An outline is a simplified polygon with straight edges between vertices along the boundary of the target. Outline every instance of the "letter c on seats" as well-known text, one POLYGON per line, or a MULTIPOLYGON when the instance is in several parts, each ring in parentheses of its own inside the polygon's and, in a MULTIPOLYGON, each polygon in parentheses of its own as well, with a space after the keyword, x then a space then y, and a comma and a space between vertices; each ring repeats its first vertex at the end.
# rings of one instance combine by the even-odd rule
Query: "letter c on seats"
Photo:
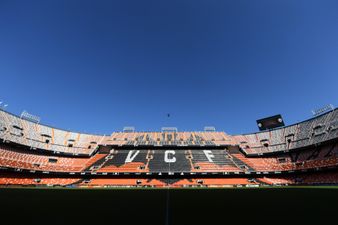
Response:
POLYGON ((164 157, 164 161, 167 163, 172 163, 176 162, 176 157, 172 155, 175 155, 175 151, 173 150, 168 150, 166 151, 165 152, 164 157))

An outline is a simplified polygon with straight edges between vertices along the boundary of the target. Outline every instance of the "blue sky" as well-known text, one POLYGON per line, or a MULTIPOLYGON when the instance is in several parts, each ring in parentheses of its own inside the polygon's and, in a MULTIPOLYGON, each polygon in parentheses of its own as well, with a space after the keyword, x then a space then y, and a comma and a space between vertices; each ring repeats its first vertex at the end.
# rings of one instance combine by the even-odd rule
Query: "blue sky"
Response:
POLYGON ((163 126, 176 126, 180 130, 202 130, 205 125, 212 125, 231 134, 244 133, 256 131, 256 119, 281 113, 288 125, 311 117, 310 110, 331 103, 337 106, 338 62, 338 1, 285 0, 231 1, 216 0, 200 1, 196 0, 144 1, 83 1, 30 1, 0 0, 0 100, 8 104, 8 111, 18 114, 25 110, 42 118, 42 122, 58 127, 78 131, 105 134, 120 130, 125 126, 135 126, 137 130, 159 130, 163 126))

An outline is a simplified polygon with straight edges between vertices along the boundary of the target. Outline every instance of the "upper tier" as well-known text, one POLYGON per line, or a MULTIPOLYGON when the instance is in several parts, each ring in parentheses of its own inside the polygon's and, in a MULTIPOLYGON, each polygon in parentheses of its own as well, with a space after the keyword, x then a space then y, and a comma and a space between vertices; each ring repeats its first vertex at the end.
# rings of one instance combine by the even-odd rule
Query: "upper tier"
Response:
POLYGON ((338 135, 338 109, 299 123, 268 131, 249 134, 232 136, 232 137, 240 146, 247 155, 260 155, 279 152, 285 152, 310 146, 337 139, 338 135))
POLYGON ((7 142, 12 142, 31 147, 31 149, 35 149, 51 151, 57 154, 90 155, 96 148, 99 142, 102 141, 102 136, 78 133, 58 129, 40 124, 34 123, 4 111, 0 110, 0 138, 7 142))
POLYGON ((239 145, 247 155, 259 155, 283 151, 287 151, 304 147, 338 138, 338 109, 335 110, 317 117, 292 125, 272 130, 249 134, 230 136, 223 132, 133 132, 129 133, 119 132, 114 132, 111 136, 93 135, 74 132, 59 129, 40 124, 34 123, 4 111, 0 110, 0 139, 6 142, 11 142, 30 147, 33 150, 37 149, 45 151, 50 151, 56 154, 87 155, 86 156, 92 155, 99 145, 154 146, 203 146, 208 147, 226 145, 239 145))

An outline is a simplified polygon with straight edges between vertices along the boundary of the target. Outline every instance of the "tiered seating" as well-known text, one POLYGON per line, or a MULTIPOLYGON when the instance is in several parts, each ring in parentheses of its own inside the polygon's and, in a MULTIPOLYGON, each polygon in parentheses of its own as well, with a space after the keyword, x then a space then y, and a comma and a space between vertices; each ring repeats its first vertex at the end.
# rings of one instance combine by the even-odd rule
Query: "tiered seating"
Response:
POLYGON ((151 132, 113 133, 110 137, 106 136, 84 134, 62 130, 30 122, 8 113, 0 110, 0 139, 13 142, 34 148, 54 152, 60 154, 91 155, 99 144, 108 145, 177 145, 202 145, 206 146, 223 145, 234 145, 239 144, 247 154, 260 154, 283 151, 303 147, 314 144, 333 139, 338 137, 338 109, 315 118, 290 126, 274 130, 261 132, 252 134, 231 136, 227 135, 223 132, 189 132, 167 133, 151 132))
POLYGON ((87 168, 84 170, 89 171, 95 171, 100 168, 101 168, 101 167, 104 163, 106 161, 105 157, 109 154, 101 154, 99 153, 95 155, 90 158, 87 163, 87 168))
POLYGON ((98 168, 97 172, 147 172, 148 170, 147 166, 146 165, 148 161, 147 156, 149 152, 148 150, 114 150, 107 156, 106 156, 105 160, 102 165, 101 163, 99 170, 98 168))
POLYGON ((323 142, 329 140, 338 138, 338 109, 333 111, 309 120, 290 126, 269 131, 265 131, 257 133, 244 135, 238 135, 232 137, 243 149, 248 155, 261 155, 266 153, 281 152, 304 147, 323 142))
POLYGON ((191 165, 186 155, 187 151, 183 150, 168 150, 171 152, 167 152, 167 156, 166 155, 166 151, 160 150, 152 150, 151 153, 151 158, 149 162, 149 167, 150 171, 155 172, 190 172, 191 168, 191 165), (167 162, 165 161, 166 159, 167 158, 167 162))
POLYGON ((336 171, 328 171, 326 172, 307 174, 298 175, 298 176, 294 178, 296 184, 305 184, 309 185, 320 184, 337 184, 338 182, 338 172, 336 171))
POLYGON ((223 132, 124 132, 114 133, 110 136, 92 135, 66 131, 30 122, 0 110, 0 167, 7 171, 15 171, 22 174, 22 177, 0 176, 0 185, 20 184, 25 185, 67 185, 75 183, 80 186, 92 187, 97 186, 154 186, 158 187, 205 186, 247 185, 260 183, 271 184, 284 184, 313 183, 338 182, 335 175, 330 175, 322 179, 318 176, 297 175, 303 171, 326 170, 338 167, 338 109, 309 120, 290 126, 267 131, 244 135, 229 136, 223 132), (58 177, 47 177, 39 178, 33 177, 29 174, 55 174, 50 172, 58 172, 58 177), (138 176, 141 178, 120 178, 119 175, 138 176), (147 177, 162 176, 164 179, 144 179, 147 177), (285 176, 286 172, 293 172, 294 176, 285 176), (182 180, 176 176, 190 175, 182 180), (271 176, 271 172, 282 176, 271 176), (220 175, 222 178, 213 178, 220 175), (117 176, 113 180, 112 175, 117 176), (79 180, 85 178, 84 182, 79 180))
POLYGON ((336 185, 338 182, 338 172, 336 171, 324 171, 326 172, 322 172, 297 174, 278 176, 267 176, 262 178, 258 178, 257 180, 264 184, 273 185, 333 185, 331 184, 336 185))
POLYGON ((26 146, 27 146, 33 149, 40 149, 57 153, 62 154, 85 155, 89 155, 93 153, 100 142, 104 140, 103 136, 84 134, 66 131, 38 124, 25 120, 1 110, 0 111, 0 139, 8 142, 12 142, 26 146))
POLYGON ((257 171, 276 171, 299 170, 317 168, 322 168, 336 166, 338 165, 338 144, 332 144, 330 145, 326 145, 319 148, 314 148, 305 150, 300 152, 296 152, 288 154, 284 153, 277 156, 261 157, 254 158, 246 157, 239 153, 233 155, 238 158, 253 168, 257 171))
POLYGON ((109 140, 106 140, 105 144, 125 145, 140 146, 150 145, 153 146, 197 146, 201 145, 206 146, 213 146, 218 145, 235 144, 234 140, 223 132, 133 132, 129 133, 119 132, 114 132, 109 140))
POLYGON ((286 160, 284 163, 280 163, 277 158, 272 157, 256 158, 247 158, 237 155, 235 156, 241 159, 241 160, 251 167, 254 168, 255 171, 260 172, 276 171, 280 171, 291 170, 292 168, 290 161, 290 159, 286 158, 286 160))
POLYGON ((0 146, 0 166, 5 167, 19 169, 34 170, 45 171, 72 172, 76 172, 82 171, 85 166, 86 166, 89 159, 87 158, 76 158, 64 157, 52 156, 40 155, 38 154, 20 150, 17 150, 16 148, 5 146, 0 146))
POLYGON ((295 182, 293 178, 289 176, 290 177, 267 177, 259 178, 258 181, 264 184, 273 185, 290 185, 295 184, 295 182))
POLYGON ((242 171, 241 169, 237 167, 237 166, 231 158, 231 156, 224 150, 207 150, 207 153, 203 150, 190 150, 193 167, 192 171, 197 172, 238 172, 242 171), (207 156, 208 154, 209 158, 207 156))
POLYGON ((11 174, 6 174, 4 175, 0 175, 0 185, 30 185, 38 186, 42 185, 53 186, 65 186, 73 184, 79 181, 81 180, 77 178, 63 178, 45 177, 41 177, 35 176, 37 177, 27 176, 27 177, 11 174))
POLYGON ((149 165, 148 166, 150 171, 153 172, 169 172, 171 168, 171 163, 165 163, 164 160, 164 151, 161 151, 151 150, 149 165))

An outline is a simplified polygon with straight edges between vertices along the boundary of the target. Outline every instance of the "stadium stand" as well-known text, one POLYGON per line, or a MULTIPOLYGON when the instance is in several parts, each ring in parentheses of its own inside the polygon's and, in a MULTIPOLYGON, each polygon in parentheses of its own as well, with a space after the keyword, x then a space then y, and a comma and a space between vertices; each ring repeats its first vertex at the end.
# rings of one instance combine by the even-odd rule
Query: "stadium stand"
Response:
POLYGON ((230 135, 212 130, 201 132, 180 132, 168 129, 161 132, 115 132, 107 136, 86 134, 67 131, 36 123, 23 119, 0 109, 0 185, 54 185, 65 186, 70 185, 87 187, 106 186, 135 186, 170 187, 198 186, 277 185, 320 184, 332 184, 337 183, 338 150, 338 109, 296 124, 256 133, 240 135, 230 135))

